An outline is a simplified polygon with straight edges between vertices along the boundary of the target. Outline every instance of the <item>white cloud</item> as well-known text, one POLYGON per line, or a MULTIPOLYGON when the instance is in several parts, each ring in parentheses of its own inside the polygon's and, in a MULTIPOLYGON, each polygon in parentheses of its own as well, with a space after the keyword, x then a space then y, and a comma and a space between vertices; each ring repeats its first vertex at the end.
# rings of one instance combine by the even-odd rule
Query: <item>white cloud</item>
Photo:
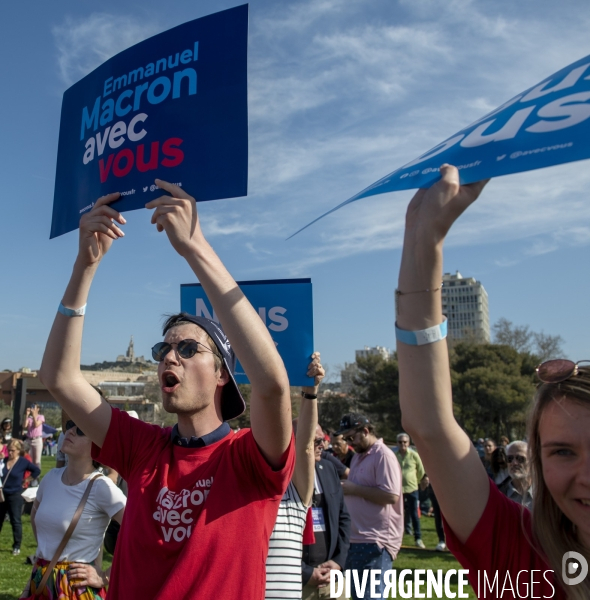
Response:
POLYGON ((215 217, 208 218, 203 226, 205 234, 212 237, 218 236, 245 235, 253 235, 260 226, 260 225, 253 223, 248 223, 243 221, 235 221, 222 224, 220 218, 213 216, 215 217))
POLYGON ((260 121, 260 125, 285 122, 301 114, 336 103, 341 108, 344 101, 354 103, 345 110, 354 111, 357 103, 390 102, 399 100, 406 95, 409 84, 441 68, 441 63, 450 60, 451 51, 436 25, 426 24, 419 29, 406 26, 375 25, 349 26, 331 33, 317 33, 301 44, 299 39, 283 39, 283 47, 276 48, 276 29, 281 27, 267 20, 254 37, 256 41, 254 46, 249 93, 250 117, 253 122, 260 121), (295 44, 299 50, 296 61, 286 55, 285 49, 295 44), (431 59, 436 55, 436 62, 431 59))
MULTIPOLYGON (((391 19, 371 19, 371 8, 384 2, 365 3, 366 16, 358 3, 348 5, 346 19, 322 10, 307 19, 302 14, 311 4, 303 1, 283 19, 268 18, 255 32, 250 64, 257 64, 250 75, 250 190, 258 209, 247 216, 273 226, 263 229, 269 237, 288 236, 306 223, 503 103, 515 94, 590 51, 587 33, 589 19, 583 15, 572 22, 565 10, 555 19, 520 13, 467 0, 454 0, 443 7, 431 0, 399 2, 412 16, 399 18, 399 9, 392 8, 391 19)), ((523 254, 548 250, 576 239, 578 244, 590 243, 583 231, 575 235, 553 235, 556 230, 570 231, 580 218, 590 217, 590 209, 572 207, 584 196, 590 182, 581 163, 497 179, 454 228, 448 243, 459 246, 515 240, 528 240, 523 254), (533 240, 533 236, 546 236, 545 242, 533 240)), ((408 194, 395 193, 381 198, 361 200, 326 218, 302 235, 314 238, 313 247, 307 247, 308 237, 298 239, 305 247, 294 261, 285 256, 284 266, 297 269, 351 255, 400 246, 408 194)))
POLYGON ((288 5, 284 3, 278 3, 274 13, 265 18, 259 19, 259 31, 253 33, 263 32, 270 37, 281 40, 285 35, 294 34, 299 35, 307 30, 323 17, 333 18, 335 14, 342 14, 360 4, 362 0, 310 0, 303 2, 299 2, 288 5))
POLYGON ((503 258, 501 259, 497 259, 493 261, 494 262, 492 263, 501 268, 511 267, 514 266, 520 262, 521 262, 520 259, 515 259, 503 258))
POLYGON ((144 289, 154 295, 159 296, 170 296, 172 291, 171 282, 161 283, 163 282, 156 283, 152 282, 148 282, 144 285, 144 289))
MULTIPOLYGON (((256 244, 249 241, 241 246, 259 269, 282 268, 303 272, 310 266, 348 256, 401 247, 405 206, 412 193, 398 193, 362 200, 333 214, 284 246, 283 240, 306 223, 501 104, 515 94, 590 51, 587 35, 590 18, 581 14, 573 22, 563 10, 555 20, 467 0, 449 0, 443 8, 437 0, 349 0, 308 0, 278 5, 250 16, 249 101, 250 135, 249 198, 231 201, 232 213, 227 213, 228 201, 199 207, 207 236, 256 236, 256 244)), ((499 259, 499 265, 566 244, 590 244, 590 233, 579 226, 580 219, 590 220, 590 210, 584 201, 590 178, 581 162, 575 164, 497 179, 453 229, 448 243, 457 246, 523 240, 522 256, 499 259)), ((113 54, 159 30, 156 24, 96 13, 85 20, 69 20, 54 30, 63 79, 70 83, 113 54)))
POLYGON ((86 75, 108 59, 125 49, 153 35, 159 31, 160 27, 154 22, 138 20, 135 16, 114 15, 105 13, 94 13, 87 17, 76 19, 69 17, 60 25, 54 27, 52 31, 58 51, 58 65, 61 78, 68 87, 86 75))

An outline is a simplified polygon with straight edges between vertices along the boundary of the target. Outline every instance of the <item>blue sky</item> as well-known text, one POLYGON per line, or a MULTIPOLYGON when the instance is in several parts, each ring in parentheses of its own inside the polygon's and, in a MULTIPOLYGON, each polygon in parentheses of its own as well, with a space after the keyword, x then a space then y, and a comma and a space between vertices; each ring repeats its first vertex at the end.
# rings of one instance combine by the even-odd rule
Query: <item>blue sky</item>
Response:
MULTIPOLYGON (((298 228, 540 80, 590 53, 590 12, 584 0, 497 2, 414 0, 253 0, 250 4, 249 61, 249 197, 201 204, 203 231, 237 280, 311 276, 314 286, 315 341, 332 374, 363 345, 395 346, 393 299, 399 265, 404 213, 412 192, 399 192, 366 199, 345 207, 289 241, 284 240, 298 228)), ((238 4, 224 1, 103 1, 97 13, 95 3, 66 0, 56 3, 36 3, 34 7, 4 2, 0 102, 0 160, 3 183, 1 252, 4 277, 0 299, 0 369, 38 368, 48 333, 78 248, 76 232, 49 241, 61 97, 65 89, 112 55, 149 36, 189 20, 238 4)), ((590 319, 585 318, 590 281, 585 267, 590 245, 589 167, 586 161, 492 180, 476 205, 464 216, 447 240, 445 269, 480 279, 489 293, 491 322, 501 317, 564 337, 566 355, 576 359, 589 358, 590 319)), ((116 242, 95 279, 87 311, 83 363, 113 359, 125 349, 133 333, 137 352, 144 355, 160 337, 161 315, 179 309, 179 284, 195 281, 191 271, 150 224, 147 210, 127 213, 126 239, 116 242)))

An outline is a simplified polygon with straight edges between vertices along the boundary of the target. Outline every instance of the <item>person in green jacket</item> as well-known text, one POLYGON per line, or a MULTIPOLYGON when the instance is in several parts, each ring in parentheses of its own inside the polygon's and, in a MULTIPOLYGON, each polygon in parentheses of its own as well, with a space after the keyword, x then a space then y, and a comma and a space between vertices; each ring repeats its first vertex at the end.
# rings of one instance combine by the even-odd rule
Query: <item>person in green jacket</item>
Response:
POLYGON ((416 451, 410 448, 410 437, 405 433, 400 433, 397 437, 398 452, 396 454, 402 470, 402 476, 404 508, 404 521, 406 534, 411 534, 411 527, 413 527, 415 542, 416 547, 424 548, 425 546, 421 538, 421 532, 420 519, 418 514, 419 494, 418 489, 420 483, 425 476, 425 471, 420 457, 416 451))

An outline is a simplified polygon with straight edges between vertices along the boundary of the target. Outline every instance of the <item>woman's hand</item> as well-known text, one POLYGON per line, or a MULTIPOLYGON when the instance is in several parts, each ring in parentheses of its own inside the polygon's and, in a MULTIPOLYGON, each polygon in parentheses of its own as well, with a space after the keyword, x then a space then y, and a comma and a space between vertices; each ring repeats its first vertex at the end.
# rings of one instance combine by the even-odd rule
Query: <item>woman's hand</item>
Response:
POLYGON ((99 263, 110 248, 113 241, 124 236, 124 232, 116 224, 126 224, 125 218, 119 212, 108 206, 109 203, 115 201, 120 197, 120 193, 112 193, 98 199, 91 211, 83 215, 80 220, 79 249, 78 259, 82 261, 85 266, 93 266, 99 263))
POLYGON ((312 355, 312 362, 308 365, 307 377, 314 377, 314 386, 302 386, 302 392, 309 394, 316 395, 318 391, 319 385, 323 379, 325 375, 325 370, 322 365, 320 361, 320 353, 315 351, 312 355))
POLYGON ((428 189, 419 189, 408 206, 406 217, 406 237, 413 237, 416 241, 431 240, 436 244, 442 242, 453 224, 457 219, 478 197, 489 180, 461 186, 459 180, 459 173, 456 167, 446 164, 440 167, 441 180, 428 189))
POLYGON ((101 588, 106 587, 107 583, 106 578, 103 574, 99 574, 94 565, 83 563, 71 563, 68 569, 68 576, 72 588, 78 588, 88 586, 94 588, 101 588))

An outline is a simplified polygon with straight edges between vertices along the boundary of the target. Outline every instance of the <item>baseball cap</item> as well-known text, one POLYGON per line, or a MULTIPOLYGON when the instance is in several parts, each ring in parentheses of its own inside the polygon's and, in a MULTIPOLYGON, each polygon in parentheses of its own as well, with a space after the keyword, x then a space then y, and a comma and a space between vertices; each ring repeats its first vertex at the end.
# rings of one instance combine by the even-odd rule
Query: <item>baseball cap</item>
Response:
POLYGON ((337 436, 347 432, 358 427, 361 427, 370 424, 370 420, 362 414, 358 413, 348 413, 342 417, 339 426, 338 430, 333 435, 337 436))
POLYGON ((228 339, 219 324, 207 318, 186 313, 181 313, 168 319, 164 327, 163 335, 176 324, 183 322, 192 323, 204 329, 214 342, 222 357, 223 362, 230 379, 227 384, 223 387, 221 412, 224 421, 228 421, 237 418, 245 411, 246 405, 235 380, 234 375, 237 359, 228 339))

